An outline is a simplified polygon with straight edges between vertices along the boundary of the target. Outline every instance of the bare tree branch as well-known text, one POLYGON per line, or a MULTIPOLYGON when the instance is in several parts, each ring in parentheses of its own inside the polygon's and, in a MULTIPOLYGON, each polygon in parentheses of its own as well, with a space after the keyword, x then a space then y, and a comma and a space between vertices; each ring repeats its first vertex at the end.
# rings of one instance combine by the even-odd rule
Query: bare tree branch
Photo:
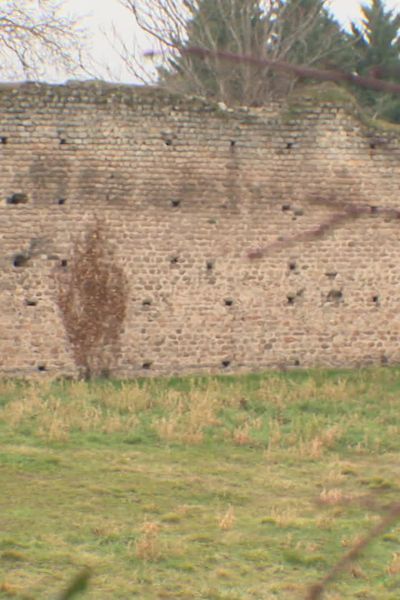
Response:
POLYGON ((319 600, 322 596, 328 584, 335 580, 340 573, 352 562, 358 558, 361 554, 373 541, 379 537, 399 521, 400 517, 400 503, 396 503, 392 507, 388 514, 366 535, 357 542, 332 568, 319 582, 311 587, 305 600, 319 600))
POLYGON ((255 65, 263 68, 268 67, 276 71, 292 74, 300 78, 324 81, 343 82, 347 82, 362 88, 396 94, 400 94, 400 84, 371 77, 361 76, 355 73, 350 73, 336 69, 328 70, 319 69, 305 66, 300 66, 282 61, 276 61, 264 58, 259 58, 252 55, 237 54, 225 51, 217 51, 217 52, 200 47, 180 47, 179 51, 185 54, 203 57, 217 57, 224 60, 236 63, 246 63, 255 65))
POLYGON ((0 72, 2 76, 13 79, 18 78, 38 78, 44 75, 46 67, 50 65, 55 73, 66 70, 72 75, 87 70, 88 60, 85 56, 85 34, 78 21, 73 16, 63 16, 62 11, 64 3, 60 0, 7 0, 0 5, 0 72))
MULTIPOLYGON (((119 0, 120 4, 129 11, 136 25, 145 35, 155 51, 146 55, 158 58, 158 67, 151 72, 143 66, 143 58, 135 47, 129 48, 114 29, 113 45, 130 72, 145 83, 154 83, 158 80, 167 87, 179 92, 196 94, 233 104, 261 104, 276 94, 285 94, 291 87, 294 73, 287 71, 278 78, 272 65, 274 61, 283 61, 291 56, 295 47, 308 48, 310 33, 324 10, 325 0, 315 3, 301 13, 301 19, 297 22, 299 6, 296 2, 289 6, 280 0, 241 1, 213 0, 206 11, 204 0, 119 0), (233 50, 235 55, 256 57, 265 62, 235 61, 234 66, 226 64, 226 54, 233 50), (196 46, 207 49, 208 53, 182 52, 195 38, 196 46), (291 27, 285 27, 290 21, 291 27), (203 64, 199 68, 200 58, 203 64)), ((325 35, 324 44, 315 48, 308 59, 312 64, 326 57, 332 58, 338 51, 336 35, 325 35)))

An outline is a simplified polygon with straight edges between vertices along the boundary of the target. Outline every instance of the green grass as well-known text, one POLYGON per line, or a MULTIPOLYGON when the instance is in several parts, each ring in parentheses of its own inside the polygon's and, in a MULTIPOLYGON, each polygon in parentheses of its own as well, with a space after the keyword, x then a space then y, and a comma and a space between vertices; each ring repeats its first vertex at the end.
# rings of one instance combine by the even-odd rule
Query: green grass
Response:
MULTIPOLYGON (((31 599, 55 598, 84 567, 93 573, 84 599, 169 599, 246 600, 304 598, 308 586, 321 578, 350 546, 377 523, 390 505, 399 499, 400 447, 399 391, 400 370, 383 368, 360 371, 302 371, 234 377, 85 382, 0 382, 0 598, 31 599)), ((325 598, 398 599, 400 592, 400 525, 393 528, 369 547, 362 558, 328 588, 325 598)))

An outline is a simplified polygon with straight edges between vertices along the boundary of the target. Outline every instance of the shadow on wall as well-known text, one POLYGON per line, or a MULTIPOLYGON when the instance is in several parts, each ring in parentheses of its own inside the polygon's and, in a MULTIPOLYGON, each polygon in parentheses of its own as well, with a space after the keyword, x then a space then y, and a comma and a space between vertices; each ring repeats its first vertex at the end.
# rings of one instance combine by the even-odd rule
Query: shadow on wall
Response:
POLYGON ((104 225, 97 221, 86 233, 82 241, 78 240, 74 243, 73 256, 68 263, 68 268, 59 276, 58 302, 67 336, 72 348, 75 362, 81 376, 87 379, 98 376, 107 376, 113 368, 119 353, 119 341, 126 313, 127 295, 127 280, 122 268, 115 264, 112 252, 108 245, 104 225))

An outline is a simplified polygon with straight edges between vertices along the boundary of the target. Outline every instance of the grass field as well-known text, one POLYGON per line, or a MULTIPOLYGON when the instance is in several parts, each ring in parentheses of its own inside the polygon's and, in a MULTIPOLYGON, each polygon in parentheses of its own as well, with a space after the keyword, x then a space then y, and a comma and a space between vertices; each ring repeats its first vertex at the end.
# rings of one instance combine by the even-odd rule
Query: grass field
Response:
MULTIPOLYGON (((400 499, 400 370, 384 368, 349 372, 299 372, 214 378, 190 378, 128 382, 0 382, 0 598, 53 600, 71 578, 85 566, 93 572, 84 599, 187 599, 232 600, 305 598, 307 587, 318 579, 400 499)), ((400 526, 396 525, 379 538, 326 591, 324 599, 399 599, 400 595, 400 526)))

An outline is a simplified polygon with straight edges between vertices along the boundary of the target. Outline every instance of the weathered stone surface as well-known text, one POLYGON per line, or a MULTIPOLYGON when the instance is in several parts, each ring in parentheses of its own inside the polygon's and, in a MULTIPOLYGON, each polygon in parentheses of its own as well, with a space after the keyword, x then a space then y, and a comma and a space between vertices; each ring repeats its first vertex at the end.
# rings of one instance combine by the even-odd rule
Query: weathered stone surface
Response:
POLYGON ((78 83, 64 86, 31 85, 0 85, 0 151, 0 373, 9 375, 52 374, 76 375, 78 370, 59 304, 59 291, 74 263, 74 250, 96 223, 101 223, 112 265, 124 272, 127 294, 123 326, 117 346, 104 348, 104 372, 122 376, 201 371, 223 372, 262 369, 267 367, 348 366, 399 361, 400 297, 400 227, 399 212, 400 157, 399 134, 379 132, 379 137, 341 106, 307 104, 293 117, 276 105, 264 109, 227 111, 196 99, 179 98, 158 90, 103 84, 78 83))

